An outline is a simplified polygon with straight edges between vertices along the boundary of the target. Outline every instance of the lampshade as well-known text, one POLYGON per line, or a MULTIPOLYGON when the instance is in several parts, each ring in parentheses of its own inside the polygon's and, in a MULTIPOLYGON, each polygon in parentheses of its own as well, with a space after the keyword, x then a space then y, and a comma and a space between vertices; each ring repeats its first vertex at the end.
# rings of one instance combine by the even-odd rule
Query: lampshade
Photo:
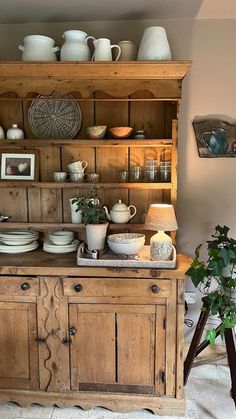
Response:
POLYGON ((148 211, 145 223, 145 228, 150 230, 159 231, 174 231, 178 229, 178 227, 176 219, 174 210, 173 205, 165 204, 151 204, 148 210, 148 211))

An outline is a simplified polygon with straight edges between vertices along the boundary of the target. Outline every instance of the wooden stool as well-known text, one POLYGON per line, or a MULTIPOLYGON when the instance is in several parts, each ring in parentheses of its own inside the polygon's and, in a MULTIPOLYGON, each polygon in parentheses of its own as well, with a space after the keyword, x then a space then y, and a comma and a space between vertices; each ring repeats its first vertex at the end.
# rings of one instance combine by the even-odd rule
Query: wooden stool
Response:
MULTIPOLYGON (((185 360, 184 365, 184 385, 187 383, 188 377, 193 363, 196 356, 204 350, 208 346, 210 342, 207 340, 205 340, 200 344, 201 337, 209 315, 210 307, 210 303, 207 297, 202 298, 203 303, 202 310, 197 324, 196 329, 185 360)), ((235 334, 233 329, 226 329, 224 333, 228 362, 230 370, 231 380, 232 385, 231 392, 231 396, 233 399, 236 407, 236 355, 235 334)), ((220 335, 220 324, 216 329, 216 336, 220 335)))

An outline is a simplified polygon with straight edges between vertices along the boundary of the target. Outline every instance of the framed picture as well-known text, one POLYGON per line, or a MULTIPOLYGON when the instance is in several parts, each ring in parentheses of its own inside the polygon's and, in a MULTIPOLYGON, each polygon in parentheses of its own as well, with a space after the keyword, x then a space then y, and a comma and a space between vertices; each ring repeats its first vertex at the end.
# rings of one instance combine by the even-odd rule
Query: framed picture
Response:
POLYGON ((232 123, 222 119, 210 118, 204 118, 199 119, 197 118, 193 120, 193 126, 195 134, 197 145, 199 157, 208 157, 212 158, 217 157, 236 157, 236 125, 234 121, 232 123))
POLYGON ((38 163, 37 165, 38 158, 38 154, 36 150, 31 151, 27 150, 28 151, 24 151, 16 153, 11 151, 3 152, 1 154, 1 179, 8 180, 38 180, 38 163))

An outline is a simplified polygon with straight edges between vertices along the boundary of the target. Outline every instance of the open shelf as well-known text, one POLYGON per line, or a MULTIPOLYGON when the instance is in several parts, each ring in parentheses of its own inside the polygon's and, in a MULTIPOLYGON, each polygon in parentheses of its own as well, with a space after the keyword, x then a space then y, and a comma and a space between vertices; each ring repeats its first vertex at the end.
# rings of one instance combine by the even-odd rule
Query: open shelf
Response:
MULTIPOLYGON (((0 223, 0 230, 7 229, 35 229, 41 231, 47 230, 50 229, 61 229, 59 230, 65 229, 80 230, 85 228, 85 224, 63 223, 60 222, 56 223, 55 222, 49 223, 45 222, 41 223, 33 222, 35 223, 27 222, 2 222, 4 223, 0 223)), ((109 225, 108 229, 111 230, 122 230, 126 229, 133 230, 145 230, 144 224, 134 224, 130 223, 122 224, 109 223, 109 225)))
POLYGON ((107 189, 115 189, 113 188, 125 189, 171 189, 173 183, 90 183, 68 182, 43 182, 21 181, 9 181, 0 181, 0 188, 26 188, 49 189, 69 189, 73 188, 84 189, 90 188, 107 189))
POLYGON ((126 139, 99 139, 101 140, 93 139, 80 139, 77 138, 73 139, 33 139, 11 140, 0 140, 0 148, 6 148, 11 146, 24 147, 47 147, 51 145, 62 146, 66 146, 71 145, 83 147, 147 147, 170 147, 174 144, 172 139, 148 139, 142 140, 130 138, 126 139))

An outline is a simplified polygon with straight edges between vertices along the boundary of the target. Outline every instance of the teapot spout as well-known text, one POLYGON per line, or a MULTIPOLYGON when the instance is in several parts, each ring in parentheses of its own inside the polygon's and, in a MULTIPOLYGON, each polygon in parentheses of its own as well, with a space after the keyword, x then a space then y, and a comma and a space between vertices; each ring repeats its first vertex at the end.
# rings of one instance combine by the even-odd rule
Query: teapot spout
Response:
POLYGON ((104 208, 106 216, 109 221, 111 221, 111 219, 110 215, 106 206, 102 207, 104 208))

